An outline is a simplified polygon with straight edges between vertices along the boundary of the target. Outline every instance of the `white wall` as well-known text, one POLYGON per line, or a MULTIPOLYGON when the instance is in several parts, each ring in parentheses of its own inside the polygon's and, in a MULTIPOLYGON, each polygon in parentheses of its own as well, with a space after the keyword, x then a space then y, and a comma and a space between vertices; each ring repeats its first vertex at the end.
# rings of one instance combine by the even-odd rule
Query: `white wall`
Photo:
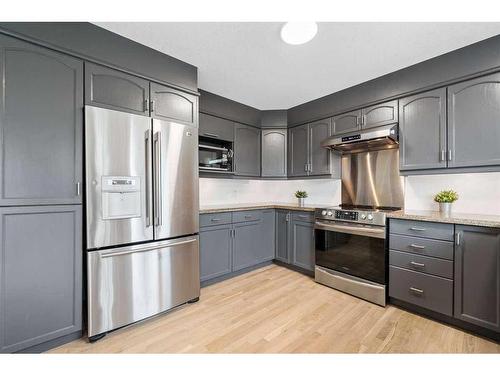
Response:
POLYGON ((405 178, 405 208, 411 210, 438 210, 438 204, 433 201, 434 195, 441 190, 450 189, 457 191, 460 197, 458 201, 454 203, 453 211, 464 213, 500 215, 500 173, 470 173, 468 174, 428 175, 422 176, 409 176, 405 178))
POLYGON ((306 200, 306 204, 336 205, 340 204, 341 181, 330 179, 306 180, 260 180, 226 179, 200 178, 200 206, 215 204, 250 203, 283 202, 296 202, 297 200, 293 195, 296 190, 306 190, 309 196, 306 200))

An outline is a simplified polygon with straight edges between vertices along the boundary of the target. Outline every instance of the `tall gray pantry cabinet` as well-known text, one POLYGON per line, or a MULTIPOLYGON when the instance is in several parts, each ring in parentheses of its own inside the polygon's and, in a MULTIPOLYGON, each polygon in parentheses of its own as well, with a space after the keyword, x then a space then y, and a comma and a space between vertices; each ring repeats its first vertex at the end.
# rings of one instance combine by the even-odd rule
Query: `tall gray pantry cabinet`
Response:
POLYGON ((80 336, 82 328, 82 187, 83 61, 0 34, 0 74, 3 86, 0 96, 0 272, 0 352, 33 351, 44 350, 42 345, 80 336))

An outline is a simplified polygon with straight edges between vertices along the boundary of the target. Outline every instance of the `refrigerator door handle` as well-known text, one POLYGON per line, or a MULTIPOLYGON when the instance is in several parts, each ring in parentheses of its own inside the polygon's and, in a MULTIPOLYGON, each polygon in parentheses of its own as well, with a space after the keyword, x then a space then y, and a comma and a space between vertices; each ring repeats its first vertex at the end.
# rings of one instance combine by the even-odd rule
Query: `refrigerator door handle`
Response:
POLYGON ((150 139, 151 135, 150 134, 150 129, 145 132, 145 181, 146 213, 146 227, 151 226, 151 192, 152 192, 151 187, 151 154, 150 139))
POLYGON ((154 165, 155 177, 155 223, 154 221, 155 226, 162 226, 162 188, 161 153, 161 132, 157 131, 154 135, 153 144, 154 142, 154 157, 155 161, 154 165))

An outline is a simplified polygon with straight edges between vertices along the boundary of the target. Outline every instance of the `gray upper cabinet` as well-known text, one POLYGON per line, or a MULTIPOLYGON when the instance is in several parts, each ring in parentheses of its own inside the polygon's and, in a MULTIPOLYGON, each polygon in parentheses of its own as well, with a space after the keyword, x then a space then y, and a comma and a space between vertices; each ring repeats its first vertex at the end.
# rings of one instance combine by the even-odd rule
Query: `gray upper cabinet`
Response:
POLYGON ((202 282, 212 278, 218 277, 230 273, 232 268, 232 241, 231 232, 232 228, 230 224, 228 225, 219 225, 200 228, 200 279, 202 282))
POLYGON ((72 204, 81 202, 82 165, 83 63, 76 59, 11 38, 0 35, 0 76, 3 82, 3 89, 0 94, 0 205, 72 204))
POLYGON ((292 264, 301 268, 312 271, 314 270, 315 261, 314 256, 315 256, 314 245, 314 234, 313 223, 309 221, 311 215, 303 214, 293 214, 293 218, 291 226, 291 237, 290 235, 291 243, 290 245, 291 249, 291 258, 292 264), (305 218, 301 220, 300 216, 304 216, 305 218))
POLYGON ((400 170, 407 170, 429 169, 440 168, 446 168, 446 88, 439 89, 419 94, 399 100, 399 109, 400 119, 399 123, 400 135, 400 170))
POLYGON ((500 333, 500 229, 457 225, 456 230, 458 238, 455 254, 455 271, 454 314, 456 318, 496 331, 500 333))
POLYGON ((360 129, 361 119, 361 110, 357 110, 339 115, 333 117, 332 128, 332 134, 341 134, 353 131, 360 129))
POLYGON ((379 104, 366 108, 362 109, 362 128, 370 128, 392 124, 398 122, 398 100, 388 102, 379 104))
POLYGON ((185 92, 151 82, 150 85, 150 113, 152 117, 163 120, 182 123, 188 125, 198 126, 198 97, 194 95, 186 93, 185 92))
POLYGON ((4 207, 0 209, 0 352, 16 352, 70 334, 80 332, 82 327, 82 210, 80 205, 48 206, 4 207))
POLYGON ((276 210, 276 224, 275 228, 276 232, 275 239, 276 237, 275 250, 275 257, 276 259, 285 263, 290 263, 290 255, 288 249, 289 237, 290 233, 289 229, 290 213, 285 210, 276 210))
POLYGON ((287 128, 287 110, 265 110, 261 112, 261 128, 265 129, 266 128, 287 128))
POLYGON ((234 123, 230 121, 214 116, 202 113, 199 113, 199 135, 201 136, 228 141, 234 141, 234 123))
POLYGON ((243 176, 253 176, 257 177, 260 176, 260 161, 261 147, 260 142, 261 138, 260 129, 241 124, 236 124, 234 130, 235 137, 234 142, 234 170, 236 175, 243 176))
POLYGON ((453 85, 448 87, 448 142, 449 155, 448 167, 487 166, 500 165, 500 73, 498 73, 453 85))
POLYGON ((109 68, 91 63, 85 62, 85 104, 100 107, 137 114, 149 116, 149 81, 109 68))
POLYGON ((287 177, 287 129, 262 129, 262 177, 287 177))
POLYGON ((309 124, 309 137, 310 157, 308 174, 312 176, 319 175, 326 175, 331 173, 331 151, 321 146, 321 142, 325 139, 330 136, 331 119, 325 119, 309 124))
POLYGON ((288 134, 288 171, 289 171, 288 175, 293 177, 302 176, 307 176, 309 164, 309 149, 308 145, 309 141, 309 128, 307 124, 289 129, 288 134))

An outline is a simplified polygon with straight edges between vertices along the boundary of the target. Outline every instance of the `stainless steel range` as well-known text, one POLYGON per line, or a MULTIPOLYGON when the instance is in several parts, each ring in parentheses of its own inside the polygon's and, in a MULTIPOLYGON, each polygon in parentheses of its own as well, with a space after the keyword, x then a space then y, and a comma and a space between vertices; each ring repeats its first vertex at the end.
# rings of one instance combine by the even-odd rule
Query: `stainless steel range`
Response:
POLYGON ((386 236, 386 212, 400 209, 403 205, 403 182, 399 175, 399 153, 397 139, 397 125, 392 125, 376 130, 364 130, 325 140, 324 146, 342 153, 342 203, 340 207, 320 208, 315 211, 315 281, 383 306, 386 304, 387 265, 386 236))

